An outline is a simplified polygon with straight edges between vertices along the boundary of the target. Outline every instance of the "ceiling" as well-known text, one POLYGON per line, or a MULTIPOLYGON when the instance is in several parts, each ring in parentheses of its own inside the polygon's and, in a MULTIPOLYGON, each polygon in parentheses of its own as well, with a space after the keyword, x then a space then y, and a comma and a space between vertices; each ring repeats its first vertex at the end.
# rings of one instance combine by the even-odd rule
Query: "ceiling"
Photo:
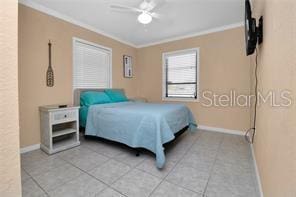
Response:
POLYGON ((48 13, 90 29, 134 46, 138 47, 175 39, 182 37, 187 37, 206 32, 238 26, 242 24, 244 11, 244 0, 145 0, 152 1, 159 5, 152 11, 159 13, 161 18, 153 20, 150 24, 146 25, 140 24, 137 20, 137 13, 122 11, 115 11, 108 8, 112 4, 118 4, 135 7, 139 7, 143 0, 20 0, 21 3, 48 13))

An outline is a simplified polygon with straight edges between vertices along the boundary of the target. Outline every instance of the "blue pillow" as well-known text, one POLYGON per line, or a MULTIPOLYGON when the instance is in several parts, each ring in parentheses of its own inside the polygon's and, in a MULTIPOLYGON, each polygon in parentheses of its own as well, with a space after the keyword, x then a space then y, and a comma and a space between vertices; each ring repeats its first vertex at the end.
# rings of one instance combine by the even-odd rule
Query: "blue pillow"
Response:
POLYGON ((88 106, 96 104, 99 104, 110 103, 111 101, 107 94, 105 92, 87 91, 88 92, 83 92, 80 96, 80 105, 83 106, 88 106))
POLYGON ((105 93, 108 95, 112 102, 121 102, 128 101, 128 99, 123 92, 124 91, 117 90, 107 89, 109 90, 105 90, 105 93))

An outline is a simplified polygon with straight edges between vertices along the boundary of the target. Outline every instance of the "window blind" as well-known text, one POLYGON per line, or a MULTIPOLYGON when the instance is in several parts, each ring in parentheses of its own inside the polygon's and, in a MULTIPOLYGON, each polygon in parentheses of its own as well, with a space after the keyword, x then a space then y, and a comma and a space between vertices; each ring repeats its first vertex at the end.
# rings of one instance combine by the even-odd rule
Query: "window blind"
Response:
POLYGON ((197 71, 199 59, 198 58, 198 50, 188 50, 180 52, 165 54, 165 73, 166 71, 165 79, 166 77, 165 84, 165 96, 169 98, 197 98, 197 89, 198 83, 197 85, 198 78, 197 71))
POLYGON ((73 79, 73 89, 82 88, 111 88, 111 51, 86 43, 78 41, 74 41, 74 56, 73 79))

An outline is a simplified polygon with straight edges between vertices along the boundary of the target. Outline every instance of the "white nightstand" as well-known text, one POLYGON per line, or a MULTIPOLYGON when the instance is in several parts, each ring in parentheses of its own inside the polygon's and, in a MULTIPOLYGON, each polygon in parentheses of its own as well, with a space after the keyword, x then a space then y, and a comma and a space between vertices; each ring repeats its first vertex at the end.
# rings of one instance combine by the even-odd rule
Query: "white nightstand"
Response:
POLYGON ((39 107, 40 113, 41 142, 41 149, 47 153, 51 154, 71 148, 80 145, 79 136, 79 107, 73 106, 68 106, 60 109, 58 105, 51 105, 47 106, 43 106, 39 107))

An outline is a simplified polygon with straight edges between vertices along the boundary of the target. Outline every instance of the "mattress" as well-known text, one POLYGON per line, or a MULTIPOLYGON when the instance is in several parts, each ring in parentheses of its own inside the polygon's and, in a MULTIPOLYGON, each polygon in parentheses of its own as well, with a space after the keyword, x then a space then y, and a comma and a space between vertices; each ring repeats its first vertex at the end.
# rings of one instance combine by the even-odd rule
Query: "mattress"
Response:
POLYGON ((122 102, 118 103, 113 103, 94 105, 89 107, 87 115, 85 133, 86 135, 95 136, 122 143, 134 148, 145 148, 156 154, 156 166, 161 169, 165 163, 165 157, 163 144, 167 143, 175 138, 174 134, 189 125, 189 131, 194 132, 197 126, 193 115, 188 107, 182 104, 164 104, 150 103, 128 102, 122 102))

